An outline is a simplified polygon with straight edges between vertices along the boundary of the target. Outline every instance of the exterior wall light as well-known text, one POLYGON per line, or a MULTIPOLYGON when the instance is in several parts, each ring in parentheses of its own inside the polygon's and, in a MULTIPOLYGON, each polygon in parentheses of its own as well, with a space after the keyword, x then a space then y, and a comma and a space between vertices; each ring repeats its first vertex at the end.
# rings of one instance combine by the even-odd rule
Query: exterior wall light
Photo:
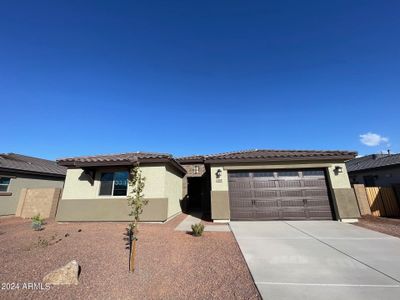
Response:
POLYGON ((218 169, 215 174, 216 174, 216 178, 218 179, 221 178, 222 174, 222 170, 220 169, 218 169))
POLYGON ((336 174, 341 173, 343 172, 343 167, 339 166, 335 166, 335 170, 334 168, 335 173, 338 173, 336 174))

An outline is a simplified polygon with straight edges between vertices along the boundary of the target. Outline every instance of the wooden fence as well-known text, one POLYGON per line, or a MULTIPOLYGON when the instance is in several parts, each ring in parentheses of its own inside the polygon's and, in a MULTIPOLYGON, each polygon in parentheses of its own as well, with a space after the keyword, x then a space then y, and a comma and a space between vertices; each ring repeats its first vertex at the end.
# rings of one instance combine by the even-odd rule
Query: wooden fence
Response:
POLYGON ((400 217, 400 211, 399 204, 393 189, 390 187, 365 187, 365 189, 369 205, 371 210, 371 215, 379 217, 400 217))

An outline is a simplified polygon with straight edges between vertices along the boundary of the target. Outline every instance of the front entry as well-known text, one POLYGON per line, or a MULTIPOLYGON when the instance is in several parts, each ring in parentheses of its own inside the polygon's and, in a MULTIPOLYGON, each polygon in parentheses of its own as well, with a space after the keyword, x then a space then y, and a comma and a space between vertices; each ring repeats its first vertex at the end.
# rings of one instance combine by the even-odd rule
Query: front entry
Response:
POLYGON ((202 211, 202 200, 203 196, 202 189, 202 183, 203 185, 202 177, 189 177, 188 180, 188 210, 191 211, 202 211))
POLYGON ((232 171, 228 173, 230 206, 231 220, 331 220, 334 218, 325 176, 325 172, 322 168, 313 170, 282 170, 272 171, 268 170, 262 171, 257 170, 251 171, 232 171))

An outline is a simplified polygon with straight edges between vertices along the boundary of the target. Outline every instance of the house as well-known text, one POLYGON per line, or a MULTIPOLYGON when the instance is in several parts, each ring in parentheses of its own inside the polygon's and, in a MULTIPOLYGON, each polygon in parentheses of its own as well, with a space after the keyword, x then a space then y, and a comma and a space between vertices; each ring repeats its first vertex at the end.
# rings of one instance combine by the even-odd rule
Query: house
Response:
POLYGON ((363 184, 368 187, 374 186, 389 187, 393 187, 400 198, 400 154, 390 154, 390 152, 386 154, 374 154, 356 158, 348 161, 346 165, 351 184, 363 184))
POLYGON ((62 199, 60 200, 56 219, 60 221, 125 221, 130 220, 126 197, 128 192, 128 186, 127 182, 130 168, 138 163, 145 179, 144 195, 149 202, 141 216, 141 221, 165 221, 181 212, 180 202, 182 198, 183 177, 186 173, 185 169, 169 154, 136 152, 112 155, 105 155, 67 158, 58 160, 59 164, 68 168, 62 199))
POLYGON ((15 215, 20 197, 21 190, 25 188, 62 188, 63 186, 66 172, 66 168, 58 165, 53 161, 18 154, 12 153, 2 153, 0 156, 0 215, 15 215))
POLYGON ((126 197, 128 192, 127 179, 129 168, 138 163, 146 179, 144 197, 150 200, 142 215, 142 221, 164 221, 185 210, 197 210, 209 215, 214 222, 224 222, 232 220, 347 220, 359 217, 359 209, 347 174, 345 161, 354 158, 357 153, 346 151, 322 151, 251 150, 208 155, 187 156, 175 159, 170 154, 146 153, 142 152, 70 158, 57 160, 59 164, 68 167, 64 190, 56 218, 61 221, 124 221, 129 219, 126 197))

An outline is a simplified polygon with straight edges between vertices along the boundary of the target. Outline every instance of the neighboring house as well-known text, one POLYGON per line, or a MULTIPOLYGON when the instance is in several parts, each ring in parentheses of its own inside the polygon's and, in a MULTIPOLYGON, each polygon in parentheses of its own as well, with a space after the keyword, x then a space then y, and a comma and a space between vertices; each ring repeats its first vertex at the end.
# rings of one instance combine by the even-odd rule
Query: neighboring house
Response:
POLYGON ((141 216, 141 221, 165 221, 181 212, 181 207, 183 179, 186 171, 170 154, 136 152, 111 155, 105 155, 67 158, 58 160, 59 164, 68 167, 62 199, 60 200, 56 219, 60 221, 126 221, 130 220, 126 197, 128 192, 128 178, 130 168, 134 165, 139 164, 145 179, 144 197, 150 201, 141 216))
POLYGON ((345 220, 359 217, 358 205, 350 185, 344 161, 355 157, 356 153, 345 151, 297 151, 251 150, 210 155, 200 155, 179 158, 175 160, 171 155, 152 153, 131 153, 61 159, 58 164, 68 167, 64 191, 56 219, 63 221, 124 221, 129 219, 126 197, 128 192, 127 181, 128 171, 131 166, 138 163, 147 179, 144 194, 149 201, 149 205, 145 207, 142 221, 164 221, 185 210, 197 210, 209 215, 213 221, 244 220, 345 220))
POLYGON ((4 153, 0 155, 0 215, 14 215, 16 212, 21 190, 25 188, 62 188, 63 186, 66 172, 66 168, 58 165, 53 161, 12 153, 4 153))
POLYGON ((363 184, 368 187, 375 186, 387 187, 390 186, 394 187, 400 198, 400 154, 374 154, 361 157, 350 160, 346 163, 347 168, 351 184, 363 184))

